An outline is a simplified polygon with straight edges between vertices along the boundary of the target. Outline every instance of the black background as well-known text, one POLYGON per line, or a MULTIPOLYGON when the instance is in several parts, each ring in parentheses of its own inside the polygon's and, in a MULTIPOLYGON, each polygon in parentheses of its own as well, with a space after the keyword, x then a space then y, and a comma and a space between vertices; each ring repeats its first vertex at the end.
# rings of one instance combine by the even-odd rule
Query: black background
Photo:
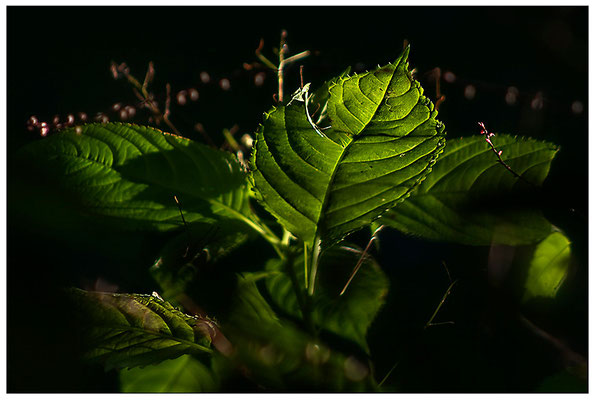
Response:
MULTIPOLYGON (((172 105, 172 121, 190 138, 201 140, 191 126, 199 121, 215 140, 221 141, 221 130, 237 124, 241 134, 255 132, 264 112, 272 105, 277 79, 270 71, 262 87, 253 85, 255 71, 246 71, 241 64, 256 61, 254 51, 263 37, 265 54, 273 60, 281 29, 287 29, 290 54, 309 49, 315 54, 303 61, 305 79, 316 87, 351 64, 356 72, 396 59, 406 39, 411 45, 410 62, 430 98, 435 99, 433 67, 456 74, 456 82, 440 84, 446 100, 440 107, 440 115, 450 138, 478 134, 477 121, 484 121, 490 130, 551 141, 561 146, 546 184, 545 214, 573 240, 574 267, 556 301, 522 310, 530 319, 584 357, 587 351, 587 87, 587 7, 225 7, 8 7, 8 95, 7 147, 8 151, 8 390, 19 392, 117 391, 116 375, 78 362, 75 342, 56 291, 67 285, 85 286, 99 277, 118 284, 120 291, 152 291, 152 282, 141 274, 130 274, 151 265, 159 238, 130 238, 127 234, 91 227, 69 238, 70 225, 48 226, 35 218, 36 212, 53 213, 53 209, 19 212, 21 201, 29 195, 11 161, 15 150, 40 137, 25 128, 31 114, 48 123, 56 114, 108 112, 115 102, 136 103, 129 85, 110 76, 110 61, 126 62, 135 76, 142 80, 148 62, 153 60, 156 70, 153 92, 162 99, 168 81, 175 92, 194 86, 201 93, 198 102, 184 106, 172 105), (509 107, 504 100, 508 86, 516 86, 521 93, 518 104, 509 107), (543 108, 535 111, 530 104, 539 91, 545 97, 543 108), (463 96, 465 86, 474 85, 477 94, 471 101, 463 96), (570 109, 574 100, 584 104, 584 112, 575 115, 570 109), (231 89, 225 92, 216 83, 224 77, 231 81, 231 89), (208 85, 200 82, 200 72, 207 71, 213 80, 208 85)), ((445 392, 534 391, 544 379, 566 367, 560 353, 517 323, 518 308, 509 289, 495 288, 485 272, 488 249, 423 242, 390 231, 381 238, 385 244, 380 260, 392 283, 389 301, 398 306, 382 313, 369 334, 380 380, 398 358, 405 360, 393 371, 392 383, 402 391, 445 392), (450 271, 461 282, 445 306, 443 318, 454 320, 457 325, 419 332, 449 283, 440 264, 447 259, 450 271)), ((297 66, 287 71, 286 92, 292 93, 300 84, 297 66)), ((139 112, 134 122, 147 123, 147 116, 139 112)))

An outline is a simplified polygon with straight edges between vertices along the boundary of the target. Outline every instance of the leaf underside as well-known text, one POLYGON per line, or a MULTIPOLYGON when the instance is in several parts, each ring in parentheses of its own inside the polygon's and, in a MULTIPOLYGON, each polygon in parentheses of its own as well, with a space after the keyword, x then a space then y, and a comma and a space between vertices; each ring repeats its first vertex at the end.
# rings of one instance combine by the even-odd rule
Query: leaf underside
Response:
POLYGON ((195 317, 186 315, 158 297, 149 295, 90 292, 72 288, 69 292, 79 318, 82 322, 89 350, 86 354, 86 359, 105 363, 106 369, 114 368, 142 366, 160 362, 166 359, 172 359, 188 353, 202 355, 210 354, 210 338, 201 327, 200 320, 195 317))
POLYGON ((494 244, 518 245, 535 243, 547 236, 552 230, 551 224, 545 219, 536 205, 539 201, 539 188, 549 172, 551 163, 558 149, 550 143, 498 134, 491 140, 502 153, 503 161, 525 180, 518 179, 499 162, 496 155, 481 136, 448 140, 444 152, 434 166, 431 174, 411 194, 407 199, 382 216, 378 223, 393 227, 405 233, 429 239, 473 245, 487 245, 494 244))
POLYGON ((259 199, 286 229, 310 245, 319 237, 327 246, 341 239, 348 233, 368 224, 405 197, 425 177, 443 146, 443 126, 436 118, 437 114, 431 102, 425 97, 419 83, 412 78, 408 70, 407 49, 394 63, 364 74, 336 78, 330 86, 327 113, 332 125, 321 136, 308 120, 304 103, 294 102, 287 106, 278 106, 265 115, 265 120, 258 133, 251 165, 252 177, 259 199))

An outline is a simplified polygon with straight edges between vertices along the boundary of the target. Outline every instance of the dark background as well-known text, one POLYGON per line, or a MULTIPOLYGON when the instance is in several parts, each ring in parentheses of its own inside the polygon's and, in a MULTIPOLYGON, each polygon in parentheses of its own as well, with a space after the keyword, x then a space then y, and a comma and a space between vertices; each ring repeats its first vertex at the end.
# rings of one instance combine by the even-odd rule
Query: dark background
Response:
MULTIPOLYGON (((566 232, 573 243, 574 266, 556 301, 519 307, 514 279, 499 285, 490 280, 486 268, 489 249, 429 243, 391 232, 383 233, 380 261, 392 280, 388 304, 369 334, 379 380, 400 359, 389 381, 397 390, 429 392, 521 392, 539 390, 585 390, 579 378, 563 371, 575 360, 518 322, 521 313, 581 357, 587 356, 587 87, 587 7, 231 7, 8 7, 8 113, 7 130, 8 164, 8 368, 9 392, 108 392, 117 390, 117 375, 78 362, 76 341, 66 307, 58 300, 60 287, 92 285, 98 278, 118 285, 118 290, 148 292, 156 289, 143 272, 152 262, 161 237, 134 237, 65 217, 63 224, 43 222, 43 215, 60 212, 50 207, 24 210, 22 204, 34 195, 12 161, 14 152, 27 143, 41 138, 25 128, 31 114, 48 123, 58 114, 109 112, 114 103, 134 104, 136 100, 129 85, 110 76, 110 61, 127 62, 133 75, 142 80, 149 60, 157 68, 153 91, 163 102, 167 81, 175 92, 192 87, 201 93, 198 102, 172 106, 172 121, 189 138, 203 140, 191 127, 199 121, 214 140, 222 142, 221 129, 239 125, 239 135, 256 131, 263 112, 273 104, 276 77, 268 71, 263 87, 254 86, 255 71, 246 71, 241 65, 256 61, 254 51, 263 37, 265 55, 275 61, 271 48, 278 45, 280 30, 287 29, 290 55, 309 49, 315 54, 304 60, 304 79, 315 87, 351 65, 356 73, 396 59, 406 39, 411 45, 410 62, 430 98, 435 99, 435 81, 431 73, 435 66, 455 74, 455 82, 440 82, 446 100, 439 109, 450 138, 478 134, 477 121, 484 121, 490 130, 552 141, 561 147, 545 187, 542 205, 551 221, 566 232), (446 261, 453 276, 461 281, 442 310, 441 319, 454 320, 456 324, 420 331, 449 284, 441 262, 446 261), (519 88, 519 101, 511 106, 504 101, 509 86, 519 88), (472 100, 463 96, 467 84, 477 88, 472 100), (540 110, 530 106, 539 92, 544 100, 540 110), (222 90, 217 82, 224 77, 230 80, 231 90, 222 90), (570 104, 580 100, 585 110, 574 114, 570 104), (209 72, 211 83, 201 83, 200 72, 209 72)), ((296 65, 287 72, 285 90, 290 93, 300 86, 296 65)), ((133 121, 147 124, 147 115, 139 112, 133 121)))

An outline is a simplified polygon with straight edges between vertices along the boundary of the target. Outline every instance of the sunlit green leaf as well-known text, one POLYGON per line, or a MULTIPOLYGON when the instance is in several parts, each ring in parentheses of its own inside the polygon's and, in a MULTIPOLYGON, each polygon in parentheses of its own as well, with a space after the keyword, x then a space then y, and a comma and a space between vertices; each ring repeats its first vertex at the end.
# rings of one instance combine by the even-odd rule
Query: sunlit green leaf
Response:
POLYGON ((124 369, 119 372, 121 388, 121 392, 132 393, 182 393, 205 392, 212 392, 217 390, 217 383, 212 371, 198 360, 190 355, 184 355, 172 360, 167 360, 155 365, 151 365, 139 368, 124 369))
POLYGON ((433 167, 433 171, 409 197, 383 216, 377 223, 393 227, 405 233, 429 239, 475 245, 489 245, 494 243, 510 245, 529 244, 539 241, 551 232, 551 225, 535 205, 538 189, 548 173, 557 148, 550 143, 505 135, 497 135, 491 139, 502 153, 503 161, 525 180, 518 179, 499 162, 496 155, 485 141, 482 135, 472 137, 448 140, 444 152, 433 167))
POLYGON ((537 297, 544 297, 553 298, 567 275, 571 260, 571 243, 563 233, 559 232, 553 232, 537 246, 529 267, 525 288, 524 300, 537 297))
POLYGON ((155 295, 124 294, 83 291, 79 289, 70 289, 69 294, 88 343, 87 360, 104 362, 107 369, 117 367, 131 367, 142 366, 178 357, 185 354, 207 355, 211 353, 210 338, 202 327, 198 318, 183 313, 155 295))
POLYGON ((179 209, 173 196, 177 196, 182 205, 185 219, 189 222, 215 223, 225 219, 244 219, 249 212, 244 172, 234 156, 178 136, 165 133, 153 128, 119 123, 91 124, 69 129, 25 147, 20 154, 21 160, 51 181, 66 193, 70 194, 69 199, 81 212, 102 217, 115 222, 122 228, 144 228, 167 230, 180 227, 182 223, 179 209))
POLYGON ((413 79, 408 69, 408 49, 393 63, 364 74, 341 77, 333 81, 329 88, 330 95, 326 107, 331 128, 322 130, 310 121, 307 111, 311 114, 316 110, 306 109, 306 103, 297 99, 287 105, 276 107, 266 114, 262 127, 257 134, 256 148, 251 161, 252 177, 260 200, 285 228, 302 240, 311 248, 318 238, 329 245, 345 236, 349 232, 365 226, 406 196, 426 175, 443 146, 443 126, 436 118, 437 114, 431 102, 425 97, 419 83, 413 79))

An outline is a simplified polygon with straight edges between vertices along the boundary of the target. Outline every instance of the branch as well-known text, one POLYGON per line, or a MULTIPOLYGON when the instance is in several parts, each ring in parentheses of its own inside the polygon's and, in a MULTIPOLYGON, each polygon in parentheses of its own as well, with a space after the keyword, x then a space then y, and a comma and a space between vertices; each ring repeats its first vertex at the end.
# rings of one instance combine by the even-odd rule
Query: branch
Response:
POLYGON ((501 156, 503 152, 502 150, 497 150, 491 140, 491 137, 495 136, 495 133, 488 131, 483 122, 478 122, 478 125, 482 128, 480 133, 485 136, 485 140, 491 148, 496 155, 499 163, 501 164, 510 172, 517 178, 533 186, 537 186, 535 184, 529 181, 517 173, 503 160, 501 156))

